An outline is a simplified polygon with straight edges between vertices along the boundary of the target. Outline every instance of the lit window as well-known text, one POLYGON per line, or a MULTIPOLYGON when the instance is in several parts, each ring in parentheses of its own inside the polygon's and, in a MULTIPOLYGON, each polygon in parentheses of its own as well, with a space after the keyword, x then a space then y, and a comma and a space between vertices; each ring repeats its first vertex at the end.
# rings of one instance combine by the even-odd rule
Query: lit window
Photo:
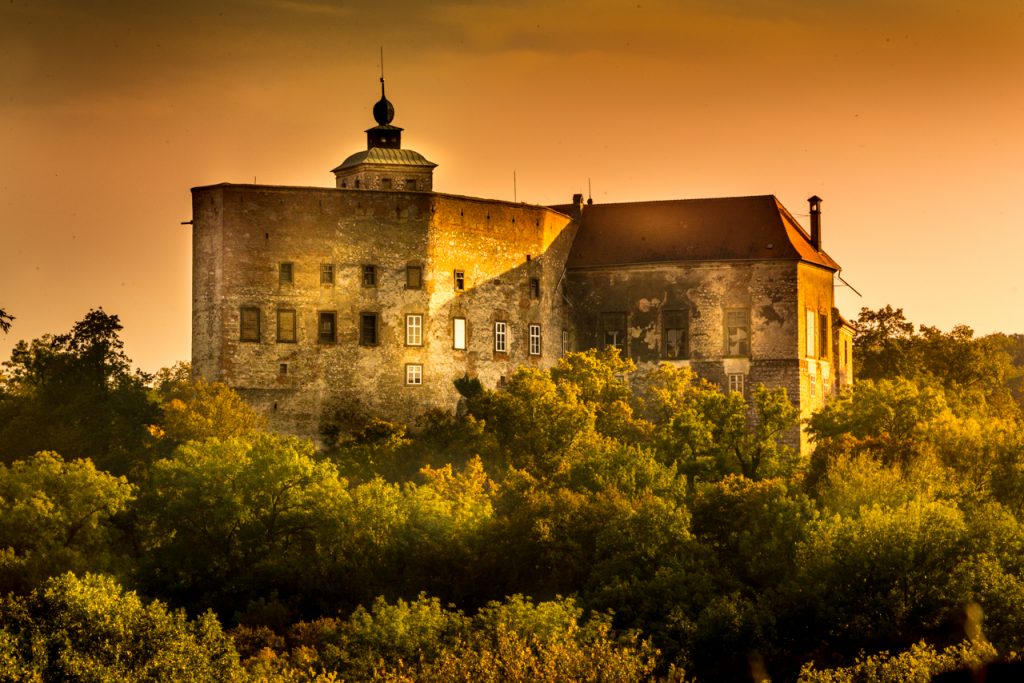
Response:
POLYGON ((365 287, 377 287, 377 275, 376 266, 368 264, 362 266, 362 285, 365 287))
POLYGON ((375 346, 378 342, 378 314, 374 313, 360 313, 360 344, 364 346, 375 346))
POLYGON ((816 350, 817 338, 815 330, 817 315, 814 311, 805 310, 805 355, 812 358, 817 355, 816 350))
POLYGON ((663 357, 669 359, 684 359, 688 357, 687 337, 688 325, 688 315, 686 311, 676 310, 663 312, 663 357))
POLYGON ((279 263, 279 284, 292 284, 294 273, 293 263, 287 262, 279 263))
POLYGON ((507 323, 504 321, 496 321, 494 328, 494 348, 495 352, 503 353, 507 352, 507 323))
POLYGON ((334 343, 336 340, 336 312, 319 312, 319 327, 318 338, 321 343, 334 343))
POLYGON ((455 290, 461 291, 465 289, 465 280, 464 271, 460 270, 454 270, 454 286, 455 290))
POLYGON ((277 309, 277 341, 284 343, 294 343, 296 340, 296 312, 292 309, 277 309))
POLYGON ((413 346, 422 346, 422 328, 423 316, 418 314, 406 315, 406 345, 413 346))
POLYGON ((626 313, 601 313, 601 332, 604 346, 617 348, 621 352, 625 353, 626 333, 626 324, 627 318, 626 313))
POLYGON ((423 366, 420 364, 406 364, 406 385, 412 385, 417 386, 422 384, 422 378, 423 366))
POLYGON ((420 289, 422 286, 422 270, 421 266, 410 265, 406 267, 406 287, 410 289, 420 289))
POLYGON ((335 281, 335 273, 333 264, 321 264, 320 277, 321 284, 326 284, 333 285, 335 281))
POLYGON ((539 278, 530 278, 530 294, 531 298, 536 299, 540 299, 540 282, 539 278))
POLYGON ((541 326, 538 324, 530 324, 528 329, 529 333, 529 355, 541 355, 541 326))
POLYGON ((453 348, 457 350, 466 350, 466 322, 465 318, 453 318, 453 348))
POLYGON ((732 373, 728 375, 728 387, 730 392, 735 392, 743 394, 745 390, 745 375, 741 373, 732 373))
POLYGON ((240 341, 249 342, 260 342, 260 309, 255 307, 244 307, 240 309, 240 341))
POLYGON ((731 310, 726 312, 726 356, 750 356, 749 310, 743 309, 741 310, 731 310))

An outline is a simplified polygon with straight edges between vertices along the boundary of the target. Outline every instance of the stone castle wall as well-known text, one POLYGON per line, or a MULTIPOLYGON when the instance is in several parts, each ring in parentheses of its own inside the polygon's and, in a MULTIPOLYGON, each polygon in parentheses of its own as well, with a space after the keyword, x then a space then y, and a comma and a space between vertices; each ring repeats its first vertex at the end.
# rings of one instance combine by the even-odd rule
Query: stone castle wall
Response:
POLYGON ((229 185, 193 189, 194 271, 193 363, 195 372, 209 379, 225 381, 267 414, 274 429, 311 436, 356 410, 407 422, 431 407, 453 410, 458 398, 452 382, 466 372, 493 387, 520 365, 550 366, 560 353, 561 330, 567 327, 564 298, 557 290, 574 227, 568 216, 540 207, 427 193, 229 185), (241 340, 241 311, 259 309, 259 341, 241 340), (360 322, 365 314, 378 316, 377 344, 360 344, 360 322), (278 311, 295 311, 295 341, 279 340, 278 311), (406 344, 406 315, 422 315, 422 339, 419 345, 406 344), (318 327, 321 312, 336 314, 336 340, 323 342, 318 327), (509 345, 504 354, 494 351, 494 321, 506 321, 509 345), (530 324, 541 325, 543 347, 540 355, 529 354, 527 331, 530 324), (466 350, 453 349, 454 317, 466 319, 466 350), (421 268, 421 287, 408 287, 406 268, 421 268), (422 366, 422 384, 407 383, 408 365, 422 366), (363 285, 363 268, 375 266, 376 286, 363 285), (291 263, 292 282, 282 282, 281 263, 291 263), (333 267, 333 282, 322 282, 321 266, 333 267), (455 270, 463 271, 464 290, 456 289, 455 270))

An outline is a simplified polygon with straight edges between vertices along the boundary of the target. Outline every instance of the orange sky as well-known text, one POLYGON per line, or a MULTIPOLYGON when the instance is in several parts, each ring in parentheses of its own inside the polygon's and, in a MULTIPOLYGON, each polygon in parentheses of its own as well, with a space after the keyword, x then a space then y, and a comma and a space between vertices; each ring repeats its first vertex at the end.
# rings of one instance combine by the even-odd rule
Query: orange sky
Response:
POLYGON ((153 370, 190 357, 190 228, 190 187, 221 182, 332 186, 331 168, 364 145, 378 88, 378 46, 384 45, 388 89, 406 145, 437 163, 435 190, 512 200, 515 171, 520 201, 564 204, 591 179, 595 202, 775 193, 802 221, 810 194, 823 196, 823 243, 864 298, 838 289, 841 310, 853 318, 860 307, 901 306, 911 320, 944 328, 964 322, 979 332, 1024 332, 1021 265, 1024 242, 1024 1, 862 0, 855 3, 785 0, 601 1, 517 0, 361 3, 332 0, 158 1, 6 0, 0 10, 0 304, 17 318, 9 335, 0 337, 0 358, 6 359, 14 342, 66 329, 97 305, 122 317, 127 352, 141 368, 153 370))

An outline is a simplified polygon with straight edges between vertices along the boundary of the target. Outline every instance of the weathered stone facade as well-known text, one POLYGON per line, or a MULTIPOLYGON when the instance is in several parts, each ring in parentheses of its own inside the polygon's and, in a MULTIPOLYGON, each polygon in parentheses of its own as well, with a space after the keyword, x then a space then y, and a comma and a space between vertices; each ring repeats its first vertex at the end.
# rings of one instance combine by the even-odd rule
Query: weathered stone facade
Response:
POLYGON ((808 234, 772 196, 586 206, 578 194, 565 206, 545 207, 432 192, 432 162, 400 146, 400 128, 390 125, 393 109, 384 97, 373 109, 379 125, 367 131, 369 148, 335 168, 336 188, 305 188, 223 184, 193 189, 193 369, 201 376, 231 384, 280 430, 316 437, 346 412, 358 411, 407 422, 429 408, 454 409, 459 398, 452 381, 466 374, 493 388, 522 365, 550 368, 565 351, 614 344, 640 365, 666 362, 685 365, 728 390, 748 391, 755 383, 785 387, 805 418, 837 388, 853 380, 849 327, 834 308, 832 276, 838 267, 820 248, 820 199, 812 197, 812 230, 808 234))
POLYGON ((458 397, 451 381, 467 372, 492 387, 522 364, 546 365, 561 354, 562 330, 567 329, 565 300, 559 288, 573 227, 569 217, 547 208, 430 193, 222 185, 194 189, 194 292, 193 367, 201 376, 224 381, 269 415, 273 427, 314 436, 332 414, 355 406, 397 420, 410 420, 430 407, 453 408, 458 397), (242 311, 256 311, 258 332, 243 341, 242 311), (375 340, 360 339, 363 316, 376 316, 375 340), (541 347, 530 353, 529 325, 540 325, 541 347), (495 349, 495 322, 505 322, 505 350, 495 349), (464 349, 455 349, 455 319, 464 320, 464 349), (320 334, 324 314, 334 317, 334 336, 320 334), (419 286, 407 279, 409 269, 419 269, 419 286), (373 267, 374 283, 363 282, 367 267, 373 267), (419 377, 407 375, 410 365, 420 366, 419 377), (282 274, 282 264, 290 264, 290 283, 282 274))

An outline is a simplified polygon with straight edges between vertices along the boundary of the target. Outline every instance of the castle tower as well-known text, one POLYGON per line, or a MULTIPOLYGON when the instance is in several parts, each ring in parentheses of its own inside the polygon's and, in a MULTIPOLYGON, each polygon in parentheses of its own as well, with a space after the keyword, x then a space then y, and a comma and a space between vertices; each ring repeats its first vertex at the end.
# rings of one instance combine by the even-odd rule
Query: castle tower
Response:
POLYGON ((381 84, 381 98, 373 107, 373 115, 377 125, 365 131, 367 135, 367 150, 350 156, 332 171, 336 177, 336 187, 340 189, 362 189, 416 191, 432 191, 432 171, 437 166, 417 152, 400 147, 402 128, 392 125, 395 113, 394 107, 385 94, 383 75, 380 80, 381 84))

